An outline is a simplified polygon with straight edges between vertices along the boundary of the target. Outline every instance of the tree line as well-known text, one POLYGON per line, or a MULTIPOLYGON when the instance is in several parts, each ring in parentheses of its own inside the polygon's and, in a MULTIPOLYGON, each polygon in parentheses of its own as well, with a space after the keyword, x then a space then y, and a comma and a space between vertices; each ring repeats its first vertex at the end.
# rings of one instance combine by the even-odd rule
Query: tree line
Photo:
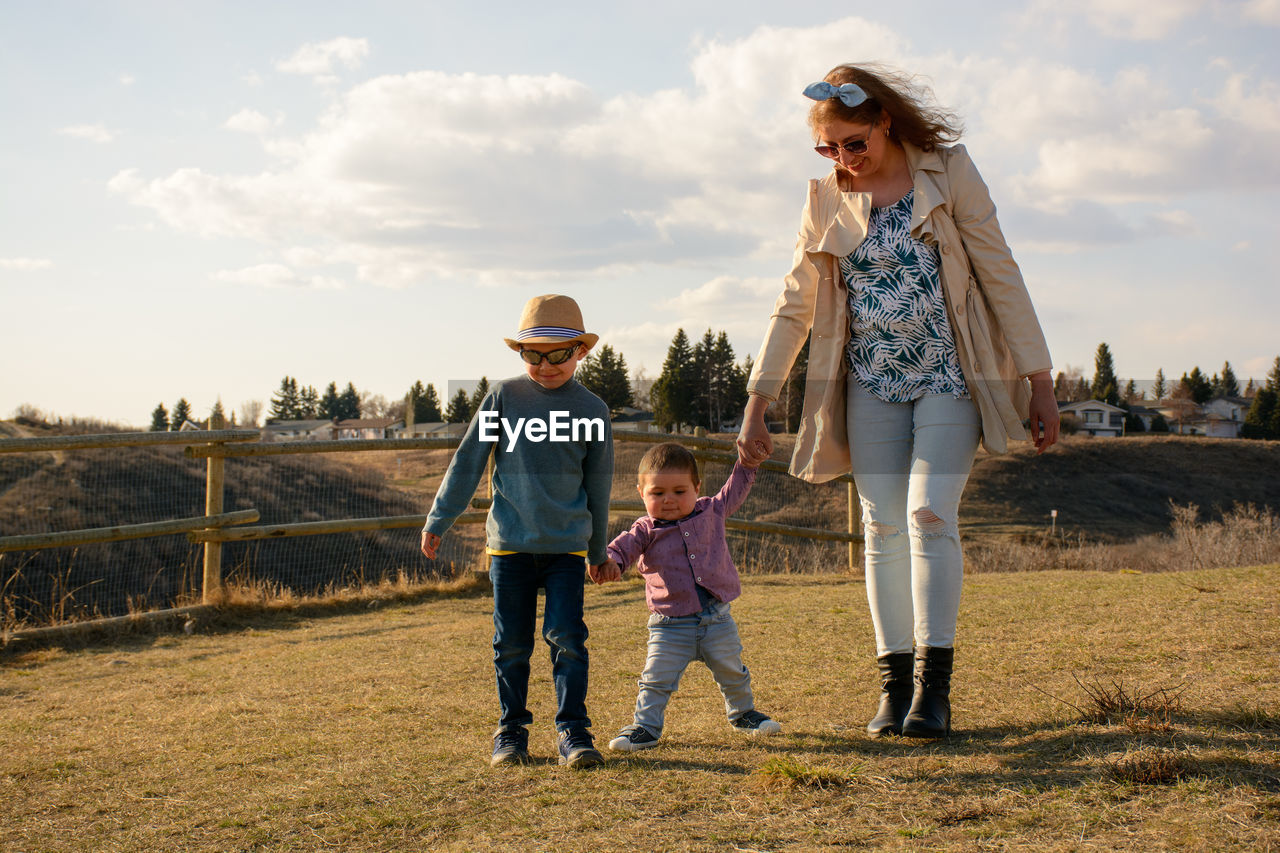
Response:
MULTIPOLYGON (((1262 386, 1256 385, 1251 377, 1243 389, 1229 361, 1225 362, 1220 372, 1207 376, 1198 365, 1175 382, 1167 380, 1162 368, 1158 368, 1150 390, 1152 402, 1171 400, 1175 409, 1203 404, 1215 398, 1223 397, 1253 399, 1240 435, 1246 438, 1280 438, 1280 357, 1278 355, 1262 386)), ((1133 407, 1147 400, 1146 392, 1138 390, 1133 379, 1127 380, 1122 389, 1115 370, 1112 352, 1107 343, 1099 343, 1095 356, 1095 370, 1091 381, 1078 372, 1059 371, 1054 382, 1055 396, 1059 402, 1076 402, 1093 399, 1123 408, 1126 412, 1126 432, 1142 432, 1145 428, 1143 421, 1132 413, 1133 407)), ((1151 420, 1151 432, 1168 432, 1169 426, 1163 415, 1158 414, 1151 420)))

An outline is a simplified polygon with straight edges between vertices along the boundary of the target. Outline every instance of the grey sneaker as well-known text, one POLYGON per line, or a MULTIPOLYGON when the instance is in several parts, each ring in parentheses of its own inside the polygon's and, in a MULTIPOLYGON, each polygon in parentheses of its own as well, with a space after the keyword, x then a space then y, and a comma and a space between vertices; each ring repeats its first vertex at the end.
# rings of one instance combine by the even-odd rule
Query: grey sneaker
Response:
POLYGON ((584 769, 601 764, 604 760, 600 752, 595 749, 592 735, 584 728, 573 728, 560 731, 558 739, 559 763, 574 769, 584 769))
POLYGON ((658 745, 659 739, 642 726, 635 724, 623 728, 618 736, 609 742, 608 748, 613 751, 628 752, 648 749, 658 745))
POLYGON ((731 726, 737 731, 750 736, 766 736, 776 734, 781 731, 781 725, 764 714, 756 710, 751 710, 730 721, 731 726))
POLYGON ((490 763, 491 767, 496 767, 508 765, 527 764, 532 760, 528 750, 528 730, 522 726, 498 729, 494 736, 494 747, 490 763))

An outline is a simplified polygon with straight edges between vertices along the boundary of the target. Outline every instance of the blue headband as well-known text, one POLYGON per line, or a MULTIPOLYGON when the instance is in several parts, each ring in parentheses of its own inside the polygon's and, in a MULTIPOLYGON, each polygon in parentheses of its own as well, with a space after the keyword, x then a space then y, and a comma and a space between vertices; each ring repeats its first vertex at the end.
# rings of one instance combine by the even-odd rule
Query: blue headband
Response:
POLYGON ((850 83, 837 87, 827 82, 823 81, 811 84, 803 90, 803 94, 812 100, 820 101, 837 98, 847 107, 856 107, 868 100, 868 96, 864 90, 856 84, 850 83))

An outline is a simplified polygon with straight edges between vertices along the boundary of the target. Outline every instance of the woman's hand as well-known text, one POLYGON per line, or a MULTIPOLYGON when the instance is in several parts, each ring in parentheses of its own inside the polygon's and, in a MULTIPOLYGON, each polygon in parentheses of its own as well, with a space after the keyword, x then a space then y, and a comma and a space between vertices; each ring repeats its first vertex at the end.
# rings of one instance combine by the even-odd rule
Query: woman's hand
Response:
POLYGON ((742 425, 736 442, 740 461, 746 467, 757 467, 770 456, 773 450, 773 443, 765 423, 764 414, 769 404, 768 399, 752 393, 749 398, 743 414, 742 425))
POLYGON ((1030 376, 1032 393, 1029 409, 1029 428, 1038 453, 1042 453, 1058 440, 1060 423, 1059 412, 1053 389, 1053 382, 1050 372, 1045 371, 1030 376))
POLYGON ((423 531, 421 537, 421 550, 424 555, 430 559, 435 559, 441 541, 441 537, 435 534, 423 531))

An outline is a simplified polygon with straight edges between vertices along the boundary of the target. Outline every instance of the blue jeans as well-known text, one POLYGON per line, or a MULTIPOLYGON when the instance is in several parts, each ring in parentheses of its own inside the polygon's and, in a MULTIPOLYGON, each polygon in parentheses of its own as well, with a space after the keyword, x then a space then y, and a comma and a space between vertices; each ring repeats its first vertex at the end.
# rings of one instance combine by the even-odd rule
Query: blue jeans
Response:
POLYGON ((546 588, 542 635, 550 650, 553 679, 558 707, 555 723, 557 730, 590 727, 585 705, 588 683, 587 629, 583 620, 584 558, 577 554, 517 554, 492 556, 489 572, 494 594, 494 663, 501 713, 500 728, 527 726, 533 718, 527 707, 530 660, 533 652, 538 590, 546 588))
POLYGON ((913 645, 953 647, 962 585, 963 557, 958 529, 959 504, 975 455, 981 430, 975 402, 945 394, 926 395, 909 403, 885 402, 873 396, 851 376, 848 381, 848 431, 853 472, 863 511, 867 593, 875 630, 878 655, 912 651, 913 645))
POLYGON ((723 695, 727 715, 731 721, 754 708, 749 672, 741 660, 742 646, 728 603, 713 601, 700 613, 676 618, 653 613, 648 621, 649 637, 646 664, 640 678, 634 722, 660 737, 664 724, 665 709, 689 663, 697 659, 706 663, 723 695))

